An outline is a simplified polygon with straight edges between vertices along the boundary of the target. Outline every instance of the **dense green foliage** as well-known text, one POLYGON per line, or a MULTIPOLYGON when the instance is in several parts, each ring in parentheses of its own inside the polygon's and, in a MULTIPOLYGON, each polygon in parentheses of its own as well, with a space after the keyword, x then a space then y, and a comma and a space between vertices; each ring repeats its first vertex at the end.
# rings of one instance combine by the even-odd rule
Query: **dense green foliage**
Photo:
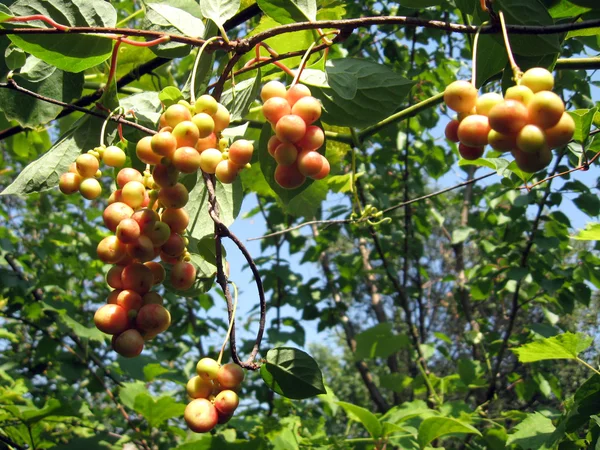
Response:
MULTIPOLYGON (((535 175, 520 171, 510 156, 489 150, 477 161, 464 161, 442 132, 452 113, 441 105, 443 89, 455 79, 470 79, 473 35, 458 27, 495 20, 474 0, 401 0, 397 2, 322 0, 192 0, 120 1, 19 0, 0 4, 0 77, 0 326, 0 449, 300 449, 423 449, 427 448, 510 449, 600 448, 600 375, 593 341, 600 330, 597 313, 600 284, 598 165, 600 115, 597 110, 599 27, 544 34, 508 34, 519 67, 543 66, 555 71, 556 88, 577 123, 574 141, 555 152, 551 166, 535 175), (91 201, 58 192, 58 179, 79 154, 99 145, 103 118, 47 102, 48 98, 76 105, 101 115, 120 106, 135 112, 136 123, 155 130, 163 106, 206 92, 218 93, 234 119, 228 135, 255 141, 253 163, 233 185, 216 184, 221 220, 228 226, 242 222, 250 236, 281 232, 261 240, 253 257, 263 279, 269 311, 258 371, 247 373, 235 418, 206 435, 188 432, 182 417, 187 400, 185 386, 200 356, 217 356, 228 327, 226 306, 217 282, 214 231, 202 175, 185 176, 193 225, 187 231, 199 278, 191 291, 179 292, 165 285, 165 298, 172 316, 172 327, 148 344, 143 354, 130 360, 115 355, 106 336, 93 326, 93 313, 110 292, 103 276, 109 268, 96 258, 96 245, 107 233, 101 218, 108 194, 91 201), (325 153, 332 166, 330 177, 285 191, 273 179, 275 164, 266 149, 272 128, 260 113, 259 86, 275 78, 290 84, 292 77, 273 64, 241 70, 256 54, 244 39, 297 22, 380 17, 405 16, 417 19, 408 25, 397 19, 344 28, 325 56, 322 50, 311 55, 300 79, 324 105, 320 124, 328 132, 325 153), (10 22, 12 17, 41 14, 69 27, 113 27, 155 31, 156 36, 129 37, 142 42, 166 33, 203 39, 225 32, 239 47, 230 54, 210 45, 202 56, 193 88, 190 75, 199 44, 174 39, 151 47, 120 45, 114 81, 109 78, 114 40, 105 33, 27 33, 13 28, 48 27, 41 22, 10 22), (456 23, 454 30, 414 26, 431 20, 456 23), (235 85, 221 76, 234 57, 235 85)), ((508 25, 548 26, 600 19, 600 7, 592 0, 494 0, 494 11, 504 11, 508 25)), ((480 35, 476 67, 481 92, 500 92, 514 83, 498 25, 493 33, 480 35)), ((280 55, 296 52, 280 61, 295 71, 310 44, 322 42, 316 30, 307 28, 263 38, 280 55)), ((242 358, 253 348, 258 320, 258 298, 249 284, 240 300, 236 343, 242 358)), ((144 134, 138 127, 122 126, 123 142, 113 121, 104 139, 125 149, 131 166, 142 168, 134 146, 144 134)), ((236 247, 227 243, 231 279, 241 285, 248 275, 236 247)), ((105 193, 114 190, 114 172, 106 169, 101 179, 105 193)))

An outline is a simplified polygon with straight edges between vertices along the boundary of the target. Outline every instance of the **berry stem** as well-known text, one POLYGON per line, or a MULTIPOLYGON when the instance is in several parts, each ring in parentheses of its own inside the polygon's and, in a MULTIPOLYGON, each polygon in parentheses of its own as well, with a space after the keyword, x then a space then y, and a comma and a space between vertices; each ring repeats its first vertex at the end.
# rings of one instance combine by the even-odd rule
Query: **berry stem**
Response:
POLYGON ((238 300, 238 289, 235 283, 231 281, 227 281, 233 286, 234 290, 234 299, 233 310, 230 321, 228 330, 222 346, 218 357, 217 362, 220 365, 225 348, 230 336, 233 326, 235 320, 235 316, 238 300))
POLYGON ((474 37, 472 48, 472 78, 471 83, 477 88, 476 82, 477 64, 477 53, 479 36, 483 26, 485 26, 488 22, 486 21, 481 24, 478 29, 474 37))
POLYGON ((107 124, 115 114, 120 113, 122 113, 123 109, 124 108, 120 106, 116 108, 114 109, 116 110, 111 111, 103 123, 101 130, 100 139, 100 145, 101 147, 105 147, 105 142, 104 138, 107 124))
POLYGON ((195 82, 198 68, 202 53, 210 42, 220 39, 220 36, 213 36, 205 41, 203 45, 200 48, 196 56, 192 70, 192 76, 190 82, 190 103, 193 105, 196 99, 195 94, 195 82))
MULTIPOLYGON (((290 86, 291 87, 298 83, 301 75, 307 64, 313 48, 322 40, 327 45, 332 45, 334 42, 325 37, 331 34, 339 35, 339 30, 334 30, 323 35, 322 29, 318 29, 319 33, 319 38, 314 41, 308 48, 303 56, 297 72, 290 86)), ((327 47, 325 50, 325 57, 327 54, 327 47)))
POLYGON ((106 90, 110 89, 110 85, 115 77, 117 65, 118 55, 118 51, 121 44, 122 43, 120 39, 117 39, 113 48, 111 57, 110 68, 106 84, 106 90))
POLYGON ((516 63, 514 56, 512 52, 508 35, 504 16, 503 12, 499 10, 499 17, 504 41, 507 52, 507 54, 511 67, 514 76, 514 80, 517 85, 520 84, 520 80, 522 76, 522 72, 519 67, 516 63))
POLYGON ((28 22, 38 20, 45 22, 53 27, 58 30, 65 31, 69 31, 69 27, 60 24, 48 17, 40 14, 36 14, 38 15, 33 15, 17 17, 14 17, 6 20, 6 22, 28 22))

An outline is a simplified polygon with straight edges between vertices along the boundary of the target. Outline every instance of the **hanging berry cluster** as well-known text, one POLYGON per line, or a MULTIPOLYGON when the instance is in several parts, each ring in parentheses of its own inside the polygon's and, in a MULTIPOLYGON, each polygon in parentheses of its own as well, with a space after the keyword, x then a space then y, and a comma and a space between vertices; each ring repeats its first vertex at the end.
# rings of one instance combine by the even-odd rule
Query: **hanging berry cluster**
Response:
POLYGON ((575 127, 574 121, 565 109, 562 99, 552 91, 554 79, 551 73, 545 69, 537 67, 527 70, 518 81, 518 85, 508 88, 504 96, 497 93, 487 93, 478 97, 478 91, 470 82, 458 80, 452 83, 445 89, 444 100, 449 108, 459 113, 458 118, 448 123, 445 132, 447 139, 459 143, 459 151, 462 157, 469 160, 477 159, 483 155, 485 145, 489 145, 494 149, 501 152, 511 151, 520 170, 528 172, 536 172, 548 166, 552 159, 551 149, 564 146, 572 139, 575 127))
POLYGON ((239 403, 238 391, 244 378, 244 370, 235 363, 228 363, 221 366, 217 361, 211 358, 201 358, 196 367, 197 375, 189 380, 186 387, 188 395, 192 399, 185 409, 184 418, 189 428, 194 432, 203 433, 212 430, 216 425, 228 422, 233 415, 239 403))
POLYGON ((316 125, 312 125, 321 117, 321 103, 311 95, 310 89, 306 85, 296 84, 287 89, 280 81, 270 81, 263 86, 260 96, 263 101, 262 111, 265 117, 273 126, 276 134, 268 141, 268 151, 277 163, 274 176, 275 180, 282 188, 293 189, 302 185, 308 177, 318 180, 325 178, 329 174, 330 165, 327 159, 317 151, 323 145, 325 137, 322 129, 316 125))

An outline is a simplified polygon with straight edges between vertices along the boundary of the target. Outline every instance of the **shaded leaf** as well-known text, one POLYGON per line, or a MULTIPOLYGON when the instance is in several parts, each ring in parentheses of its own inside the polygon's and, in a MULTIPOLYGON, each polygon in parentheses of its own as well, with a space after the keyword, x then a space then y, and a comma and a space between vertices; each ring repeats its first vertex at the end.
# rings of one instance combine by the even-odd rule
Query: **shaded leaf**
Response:
POLYGON ((345 410, 351 420, 357 421, 364 425, 371 436, 375 439, 381 436, 383 432, 383 427, 375 415, 368 410, 359 406, 350 403, 338 401, 337 404, 345 410))
POLYGON ((481 437, 481 433, 471 425, 453 418, 447 417, 428 417, 420 424, 418 434, 418 440, 420 448, 424 448, 431 442, 436 439, 449 434, 475 434, 481 437))

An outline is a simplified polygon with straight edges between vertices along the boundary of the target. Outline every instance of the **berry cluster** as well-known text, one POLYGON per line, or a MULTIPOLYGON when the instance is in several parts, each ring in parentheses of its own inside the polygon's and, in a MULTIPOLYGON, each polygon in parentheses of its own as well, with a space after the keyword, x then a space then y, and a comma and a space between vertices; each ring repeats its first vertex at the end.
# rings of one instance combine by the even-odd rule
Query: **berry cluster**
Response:
POLYGON ((272 125, 275 131, 275 136, 271 137, 268 143, 269 154, 276 160, 277 164, 274 176, 275 180, 282 188, 293 189, 302 185, 308 177, 318 180, 325 178, 329 174, 330 165, 327 159, 317 151, 323 145, 325 136, 323 131, 319 126, 311 125, 321 117, 321 103, 311 95, 311 91, 307 86, 299 84, 294 85, 287 90, 280 81, 270 81, 263 86, 260 96, 263 101, 262 111, 265 117, 272 125))
POLYGON ((197 375, 189 380, 186 387, 187 393, 192 400, 187 406, 184 413, 184 418, 189 428, 194 432, 201 433, 210 431, 218 424, 223 424, 230 420, 239 403, 239 398, 237 393, 244 378, 244 372, 241 367, 233 363, 229 363, 222 366, 212 358, 201 358, 196 367, 197 375))
POLYGON ((68 172, 61 175, 59 182, 59 189, 65 194, 70 195, 78 191, 85 199, 92 200, 98 197, 102 191, 102 187, 97 179, 103 174, 99 169, 100 161, 111 167, 121 167, 125 164, 126 156, 123 150, 115 146, 101 146, 80 155, 70 166, 68 172))
POLYGON ((562 99, 551 91, 554 85, 553 75, 545 69, 540 67, 530 69, 524 73, 517 85, 507 89, 504 97, 497 93, 487 93, 478 97, 477 89, 467 81, 455 81, 448 86, 444 94, 444 101, 449 108, 459 113, 457 119, 448 123, 445 132, 447 138, 454 142, 459 142, 459 152, 463 158, 473 160, 483 156, 484 146, 488 144, 496 150, 503 152, 510 151, 520 169, 527 172, 536 172, 548 166, 552 158, 551 149, 564 146, 572 139, 575 127, 574 121, 565 109, 562 99))
POLYGON ((196 268, 190 263, 186 240, 182 235, 189 222, 189 216, 183 208, 187 202, 188 194, 186 188, 167 191, 157 189, 149 170, 143 174, 133 168, 123 168, 118 172, 116 180, 119 189, 112 194, 103 213, 103 219, 107 228, 116 234, 102 239, 97 248, 98 258, 108 264, 115 264, 109 271, 106 278, 108 285, 114 289, 108 296, 107 303, 97 310, 94 319, 97 329, 114 336, 111 344, 116 352, 129 358, 141 354, 145 340, 151 339, 168 328, 171 320, 169 312, 163 305, 163 298, 150 288, 163 282, 166 276, 165 268, 153 259, 159 257, 164 262, 172 265, 170 272, 170 282, 176 289, 185 290, 191 287, 196 277, 196 268), (160 207, 161 215, 155 211, 160 207))
POLYGON ((182 189, 177 181, 180 173, 195 173, 200 167, 205 173, 214 174, 223 183, 232 183, 241 169, 247 166, 252 158, 253 146, 251 142, 243 139, 236 141, 230 146, 227 138, 219 139, 220 133, 230 124, 230 114, 226 108, 209 95, 202 95, 193 106, 183 101, 168 107, 160 118, 160 131, 153 136, 144 137, 137 143, 136 154, 143 163, 156 166, 153 173, 154 181, 161 189, 182 189))

